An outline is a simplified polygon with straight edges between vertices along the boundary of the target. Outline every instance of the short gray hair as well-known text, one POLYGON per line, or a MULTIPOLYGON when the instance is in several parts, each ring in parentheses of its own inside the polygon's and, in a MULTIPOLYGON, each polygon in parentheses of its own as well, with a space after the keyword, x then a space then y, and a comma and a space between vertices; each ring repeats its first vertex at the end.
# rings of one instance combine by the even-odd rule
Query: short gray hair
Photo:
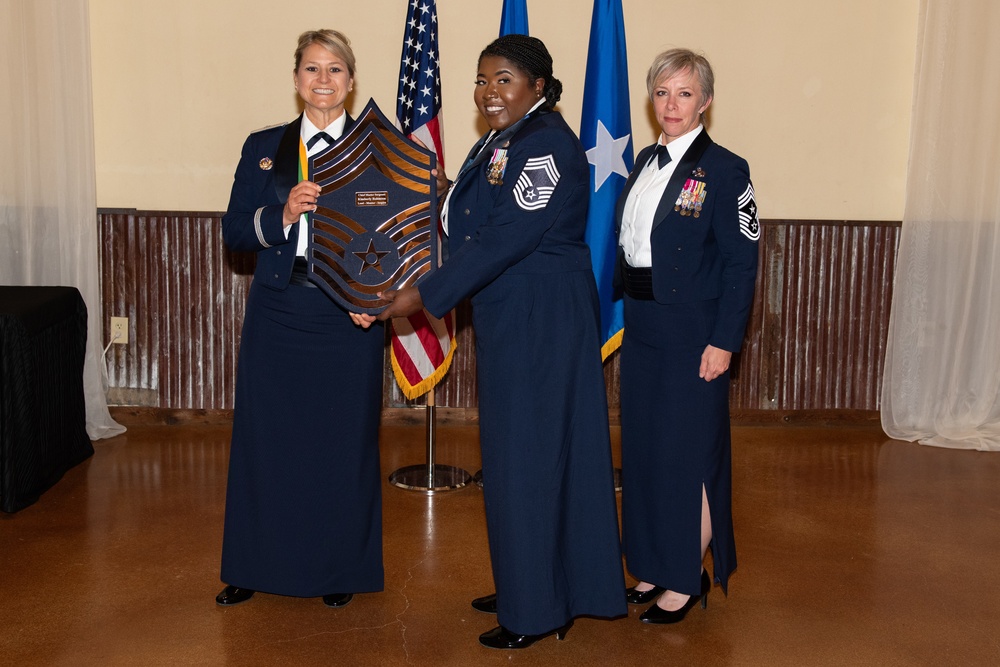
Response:
POLYGON ((684 48, 675 48, 663 52, 656 56, 648 71, 646 82, 648 95, 652 101, 654 87, 664 78, 669 78, 682 71, 689 70, 696 76, 700 85, 702 92, 706 99, 710 97, 714 98, 714 75, 711 65, 705 56, 684 48))

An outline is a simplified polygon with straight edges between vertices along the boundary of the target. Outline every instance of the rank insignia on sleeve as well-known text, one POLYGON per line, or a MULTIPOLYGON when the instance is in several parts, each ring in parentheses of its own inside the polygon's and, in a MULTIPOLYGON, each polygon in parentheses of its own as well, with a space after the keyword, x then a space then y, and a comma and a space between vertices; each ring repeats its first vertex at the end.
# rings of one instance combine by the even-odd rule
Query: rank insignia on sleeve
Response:
POLYGON ((272 169, 273 165, 272 159, 268 157, 260 159, 259 165, 260 169, 266 171, 272 169))
POLYGON ((545 208, 560 178, 554 158, 551 154, 543 157, 528 159, 521 173, 518 177, 514 190, 514 198, 519 207, 528 211, 539 210, 545 208))
POLYGON ((742 195, 738 198, 740 232, 753 242, 759 240, 760 234, 760 225, 752 182, 748 182, 747 187, 742 195))
POLYGON ((507 151, 504 147, 494 150, 487 169, 487 181, 492 185, 502 185, 507 162, 507 151))
POLYGON ((679 211, 682 216, 692 215, 696 218, 699 217, 707 194, 706 182, 693 179, 687 179, 681 192, 675 203, 674 210, 679 211))

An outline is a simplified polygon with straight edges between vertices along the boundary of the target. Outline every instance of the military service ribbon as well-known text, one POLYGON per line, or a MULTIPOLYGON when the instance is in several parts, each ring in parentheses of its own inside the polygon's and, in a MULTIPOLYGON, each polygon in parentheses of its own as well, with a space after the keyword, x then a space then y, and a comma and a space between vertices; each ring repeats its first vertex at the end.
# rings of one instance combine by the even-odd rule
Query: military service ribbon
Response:
POLYGON ((507 161, 507 151, 504 147, 495 150, 488 166, 487 175, 487 180, 492 185, 502 185, 507 161))
POLYGON ((705 182, 692 179, 687 179, 681 192, 675 203, 674 210, 680 212, 682 216, 692 215, 696 218, 700 216, 700 212, 706 197, 707 191, 705 182))

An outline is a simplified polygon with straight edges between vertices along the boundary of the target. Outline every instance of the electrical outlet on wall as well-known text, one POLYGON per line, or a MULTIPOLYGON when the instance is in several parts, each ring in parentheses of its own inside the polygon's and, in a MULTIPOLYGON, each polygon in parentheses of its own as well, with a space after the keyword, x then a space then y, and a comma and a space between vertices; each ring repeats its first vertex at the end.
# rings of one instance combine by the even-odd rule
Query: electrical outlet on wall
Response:
POLYGON ((129 341, 129 335, 128 318, 124 317, 111 317, 110 322, 110 331, 111 343, 118 344, 127 344, 129 341))

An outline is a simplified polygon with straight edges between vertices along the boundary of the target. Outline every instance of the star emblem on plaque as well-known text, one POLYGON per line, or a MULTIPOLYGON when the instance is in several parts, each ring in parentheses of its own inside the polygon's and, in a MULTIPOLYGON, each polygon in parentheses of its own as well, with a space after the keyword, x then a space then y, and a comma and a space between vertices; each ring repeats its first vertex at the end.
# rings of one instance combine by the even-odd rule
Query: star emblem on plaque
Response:
POLYGON ((372 99, 352 126, 330 148, 308 159, 310 179, 321 187, 316 210, 310 215, 307 257, 309 278, 337 302, 352 312, 378 314, 388 305, 377 297, 377 293, 408 286, 437 265, 437 204, 436 181, 429 172, 436 166, 436 154, 411 142, 385 117, 372 99))

